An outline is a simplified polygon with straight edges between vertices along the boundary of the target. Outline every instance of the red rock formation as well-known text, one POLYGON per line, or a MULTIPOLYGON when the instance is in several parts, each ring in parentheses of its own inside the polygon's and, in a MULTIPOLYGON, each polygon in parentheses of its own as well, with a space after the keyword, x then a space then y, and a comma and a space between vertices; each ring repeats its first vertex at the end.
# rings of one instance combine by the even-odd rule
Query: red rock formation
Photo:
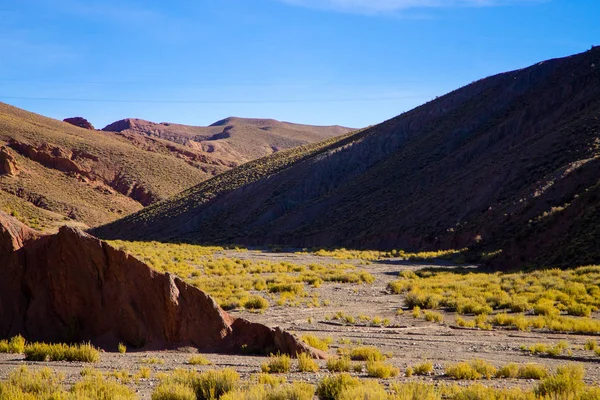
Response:
POLYGON ((74 117, 70 118, 67 118, 63 120, 63 121, 76 126, 86 129, 90 130, 94 130, 95 129, 91 123, 86 119, 81 117, 74 117))
POLYGON ((207 351, 238 352, 243 346, 258 351, 270 350, 290 354, 307 352, 321 358, 326 355, 305 345, 289 333, 233 317, 221 309, 210 296, 172 275, 157 272, 132 256, 74 228, 64 227, 55 235, 36 238, 35 233, 5 214, 0 213, 0 259, 4 261, 0 268, 0 338, 21 334, 29 340, 57 342, 74 341, 88 341, 107 349, 116 349, 119 342, 146 349, 155 349, 191 346, 207 351))
MULTIPOLYGON (((80 175, 92 181, 99 181, 111 187, 120 193, 133 199, 146 206, 159 200, 157 196, 141 184, 118 171, 109 171, 96 169, 88 165, 86 168, 86 162, 92 161, 97 162, 99 161, 98 157, 83 151, 77 150, 72 151, 64 148, 47 143, 43 143, 37 147, 33 145, 15 140, 11 140, 8 145, 16 151, 28 158, 46 167, 69 173, 80 175)), ((0 154, 0 164, 2 159, 0 154)))
POLYGON ((16 161, 12 155, 9 151, 7 147, 3 146, 0 149, 0 175, 6 175, 15 176, 19 173, 16 165, 16 161))

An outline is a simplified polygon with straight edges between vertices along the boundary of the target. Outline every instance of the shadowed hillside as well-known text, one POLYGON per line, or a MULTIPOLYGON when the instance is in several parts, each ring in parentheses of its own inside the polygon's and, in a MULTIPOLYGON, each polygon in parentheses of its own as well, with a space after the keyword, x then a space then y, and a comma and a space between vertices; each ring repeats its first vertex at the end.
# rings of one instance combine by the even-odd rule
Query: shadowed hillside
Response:
POLYGON ((528 68, 501 74, 478 81, 374 127, 337 139, 284 152, 249 163, 199 185, 174 198, 94 231, 102 238, 293 245, 301 247, 314 246, 340 246, 364 248, 402 248, 406 250, 475 247, 488 251, 503 250, 501 261, 513 264, 535 262, 543 264, 570 265, 600 261, 598 224, 600 143, 600 48, 566 58, 545 61, 528 68))

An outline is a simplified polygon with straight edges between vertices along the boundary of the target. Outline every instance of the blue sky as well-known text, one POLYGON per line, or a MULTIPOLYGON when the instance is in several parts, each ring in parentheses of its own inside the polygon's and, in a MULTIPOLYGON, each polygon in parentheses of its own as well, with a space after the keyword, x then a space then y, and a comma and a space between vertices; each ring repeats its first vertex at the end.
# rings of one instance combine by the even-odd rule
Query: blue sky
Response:
POLYGON ((600 0, 171 0, 29 0, 0 4, 0 101, 55 118, 83 115, 99 128, 117 119, 132 117, 197 125, 209 124, 227 116, 264 117, 310 124, 336 124, 357 127, 378 123, 472 81, 503 71, 524 67, 541 60, 578 53, 600 43, 600 0))

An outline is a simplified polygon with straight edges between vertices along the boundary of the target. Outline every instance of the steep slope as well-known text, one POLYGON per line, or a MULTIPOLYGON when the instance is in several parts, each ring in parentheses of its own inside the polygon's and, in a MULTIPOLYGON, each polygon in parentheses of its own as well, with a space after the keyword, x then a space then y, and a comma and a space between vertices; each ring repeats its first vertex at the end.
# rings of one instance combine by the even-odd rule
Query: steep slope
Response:
POLYGON ((130 255, 76 229, 64 227, 55 235, 41 236, 0 211, 0 315, 0 339, 20 334, 32 341, 67 342, 91 341, 95 344, 114 351, 121 342, 140 348, 157 349, 184 346, 193 346, 206 351, 241 352, 243 346, 263 352, 276 351, 292 355, 305 351, 317 357, 326 358, 325 354, 309 347, 287 332, 233 317, 221 309, 212 298, 200 290, 171 275, 159 273, 130 255))
POLYGON ((501 74, 478 81, 381 124, 342 138, 281 153, 245 165, 199 185, 170 200, 158 204, 95 231, 101 237, 131 239, 292 245, 419 249, 475 246, 487 250, 504 250, 505 261, 512 264, 528 262, 563 265, 579 262, 600 262, 600 250, 597 223, 600 145, 600 49, 596 47, 586 53, 543 62, 528 68, 501 74), (576 248, 584 257, 565 259, 560 253, 565 246, 576 248))
MULTIPOLYGON (((240 164, 244 161, 284 148, 316 140, 338 132, 336 128, 320 128, 304 126, 297 130, 278 128, 273 135, 265 131, 269 125, 291 127, 296 125, 273 122, 256 123, 263 128, 246 131, 246 126, 254 126, 248 122, 212 128, 207 134, 207 141, 214 144, 204 146, 198 142, 188 141, 191 146, 178 143, 176 139, 184 136, 178 129, 174 131, 177 136, 144 134, 128 128, 120 132, 107 132, 81 128, 68 123, 47 118, 0 103, 0 207, 36 229, 54 230, 65 223, 80 227, 94 226, 112 221, 139 210, 143 207, 173 195, 240 164), (241 132, 241 138, 232 145, 212 137, 224 131, 241 132), (266 151, 266 142, 271 146, 266 151), (257 130, 261 139, 256 138, 257 130), (250 145, 256 139, 256 145, 250 145)), ((170 130, 176 125, 155 124, 170 130)), ((195 132, 191 137, 198 138, 199 133, 195 132)))
POLYGON ((267 119, 251 119, 230 117, 219 121, 207 127, 190 126, 168 123, 158 123, 137 119, 126 119, 115 122, 103 128, 104 131, 117 132, 124 134, 133 134, 163 139, 209 154, 215 158, 238 165, 251 160, 271 154, 277 151, 323 140, 332 137, 348 133, 352 129, 338 126, 313 126, 296 124, 267 119))

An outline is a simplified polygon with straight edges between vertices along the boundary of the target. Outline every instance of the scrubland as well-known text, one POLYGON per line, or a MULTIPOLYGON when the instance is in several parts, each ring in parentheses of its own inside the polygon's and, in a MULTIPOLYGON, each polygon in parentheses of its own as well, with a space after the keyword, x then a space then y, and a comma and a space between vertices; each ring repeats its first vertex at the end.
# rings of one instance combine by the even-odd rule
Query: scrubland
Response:
POLYGON ((600 399, 600 355, 597 335, 599 267, 508 273, 484 273, 468 266, 457 267, 422 254, 419 259, 397 252, 388 254, 334 250, 285 252, 280 249, 261 251, 247 249, 168 244, 112 242, 161 271, 168 271, 216 296, 221 304, 229 305, 231 315, 287 329, 312 346, 328 352, 329 360, 314 360, 309 357, 204 354, 198 354, 189 349, 158 352, 139 352, 124 342, 122 352, 106 353, 86 344, 78 347, 97 356, 68 358, 63 354, 77 354, 78 346, 34 344, 18 337, 0 342, 0 399, 237 399, 513 399, 600 399))

